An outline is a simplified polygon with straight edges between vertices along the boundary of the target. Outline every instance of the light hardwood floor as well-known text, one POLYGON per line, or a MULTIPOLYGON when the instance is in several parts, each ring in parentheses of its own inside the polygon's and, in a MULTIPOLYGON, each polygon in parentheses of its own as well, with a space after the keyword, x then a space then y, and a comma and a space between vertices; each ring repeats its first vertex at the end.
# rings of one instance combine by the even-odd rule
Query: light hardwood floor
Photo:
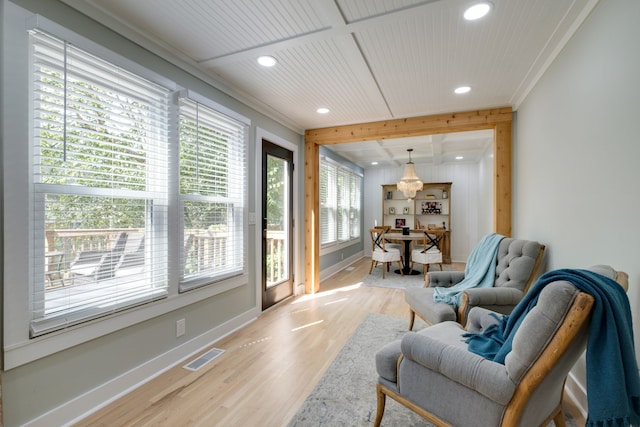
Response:
MULTIPOLYGON (((370 259, 365 258, 353 264, 353 271, 344 270, 321 283, 319 294, 301 296, 286 301, 267 311, 256 321, 211 346, 224 349, 224 354, 194 373, 186 370, 180 364, 97 412, 76 426, 242 426, 281 427, 288 423, 352 333, 369 312, 408 317, 408 309, 401 290, 360 286, 360 282, 369 271, 370 259)), ((454 264, 455 269, 464 270, 464 264, 454 264)))
POLYGON ((290 299, 267 311, 253 323, 217 342, 212 347, 226 350, 223 354, 196 372, 185 370, 180 364, 107 406, 76 425, 79 426, 284 426, 293 416, 354 330, 369 312, 408 317, 408 308, 404 300, 402 290, 360 286, 361 279, 368 274, 371 259, 365 258, 354 263, 352 271, 343 270, 321 283, 320 292, 314 295, 305 295, 290 299))

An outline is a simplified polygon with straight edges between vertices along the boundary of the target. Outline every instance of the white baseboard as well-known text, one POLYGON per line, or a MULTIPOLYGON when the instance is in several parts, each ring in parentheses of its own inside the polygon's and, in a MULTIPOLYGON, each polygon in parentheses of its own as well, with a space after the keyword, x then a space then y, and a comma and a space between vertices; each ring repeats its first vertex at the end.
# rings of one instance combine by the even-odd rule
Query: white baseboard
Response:
POLYGON ((348 266, 355 262, 364 257, 364 253, 365 252, 361 251, 357 253, 328 268, 326 268, 320 272, 320 281, 325 280, 334 275, 348 266))
POLYGON ((259 310, 253 309, 232 319, 227 322, 208 331, 127 372, 28 422, 24 426, 29 427, 70 426, 97 411, 163 373, 235 331, 256 319, 260 314, 259 310))
POLYGON ((570 372, 567 377, 564 388, 565 396, 571 401, 571 405, 580 412, 580 413, 585 421, 588 415, 587 395, 585 387, 577 381, 574 375, 570 372))

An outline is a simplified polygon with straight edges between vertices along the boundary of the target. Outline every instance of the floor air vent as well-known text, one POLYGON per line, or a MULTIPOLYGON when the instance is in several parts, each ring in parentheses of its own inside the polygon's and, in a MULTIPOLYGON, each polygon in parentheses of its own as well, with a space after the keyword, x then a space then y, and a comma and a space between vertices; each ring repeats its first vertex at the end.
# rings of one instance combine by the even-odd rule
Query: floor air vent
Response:
POLYGON ((192 361, 188 364, 182 367, 188 370, 195 371, 199 369, 206 364, 222 354, 224 350, 213 348, 207 352, 192 361))

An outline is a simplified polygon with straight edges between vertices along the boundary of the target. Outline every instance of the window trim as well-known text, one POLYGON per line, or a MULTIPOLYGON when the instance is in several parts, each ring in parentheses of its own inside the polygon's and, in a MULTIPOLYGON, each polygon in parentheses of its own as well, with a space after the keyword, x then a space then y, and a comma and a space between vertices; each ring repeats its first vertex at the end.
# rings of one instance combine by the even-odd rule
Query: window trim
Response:
MULTIPOLYGON (((10 21, 5 30, 13 42, 4 41, 3 57, 14 59, 3 64, 3 79, 12 81, 12 85, 4 85, 2 118, 5 123, 21 123, 20 126, 3 127, 3 196, 12 202, 4 205, 3 215, 4 225, 4 248, 12 248, 4 252, 4 264, 3 310, 4 316, 4 369, 8 370, 142 322, 194 304, 238 287, 248 285, 248 275, 237 276, 185 293, 178 294, 179 255, 175 244, 178 240, 178 229, 171 224, 168 231, 170 264, 168 268, 168 297, 163 299, 35 338, 29 338, 29 327, 31 319, 30 287, 24 285, 33 281, 33 264, 30 257, 33 252, 31 239, 33 214, 33 193, 30 186, 32 144, 30 106, 28 93, 30 72, 26 72, 29 63, 28 36, 27 30, 38 29, 69 41, 76 46, 112 63, 175 91, 180 89, 177 83, 94 42, 60 25, 16 7, 11 12, 20 19, 3 18, 5 23, 10 21)), ((177 182, 175 173, 170 182, 169 218, 177 216, 177 182)), ((170 124, 171 138, 170 144, 175 144, 177 140, 174 124, 170 124)), ((170 161, 175 162, 177 150, 171 150, 170 161)), ((257 315, 258 310, 252 307, 246 315, 257 315)), ((220 105, 227 115, 232 110, 220 105)), ((247 209, 242 216, 247 223, 247 209)), ((244 232, 246 240, 249 231, 246 227, 244 232)), ((249 155, 245 160, 249 171, 249 155)), ((251 121, 246 118, 247 124, 251 127, 251 121)))
MULTIPOLYGON (((328 243, 320 244, 320 256, 335 252, 359 243, 362 241, 362 225, 359 226, 359 237, 352 237, 350 232, 349 238, 346 240, 340 240, 337 227, 337 210, 339 207, 337 204, 337 191, 336 193, 336 240, 328 243)), ((346 165, 341 163, 330 157, 325 155, 321 155, 320 162, 320 168, 322 168, 322 163, 326 162, 336 167, 336 181, 339 170, 347 171, 349 176, 356 176, 360 177, 360 204, 359 215, 362 219, 362 210, 363 208, 361 195, 363 191, 364 178, 362 173, 346 165)), ((322 218, 320 215, 320 223, 319 232, 321 233, 322 226, 321 225, 322 218)), ((350 206, 348 210, 352 208, 350 206)), ((320 235, 320 241, 322 240, 320 235)))
MULTIPOLYGON (((244 263, 242 271, 214 277, 203 277, 188 279, 185 280, 182 276, 182 269, 181 254, 178 258, 179 262, 180 277, 178 285, 179 292, 187 292, 199 288, 209 286, 214 286, 218 283, 237 277, 245 277, 248 281, 248 276, 249 262, 247 252, 249 240, 248 217, 248 187, 249 135, 251 121, 246 117, 227 108, 207 98, 192 90, 182 90, 177 93, 176 104, 179 99, 184 98, 199 104, 236 121, 247 126, 244 136, 245 150, 244 157, 246 169, 245 183, 246 189, 242 195, 243 202, 244 214, 242 219, 243 239, 243 249, 244 263)), ((176 196, 179 200, 178 204, 179 232, 181 241, 183 241, 184 221, 184 216, 182 210, 182 202, 185 200, 191 200, 190 195, 180 195, 179 184, 176 192, 176 196)), ((179 132, 176 132, 176 146, 179 146, 179 132)), ((179 170, 179 150, 174 150, 178 152, 176 165, 179 170)), ((179 107, 176 112, 176 119, 180 116, 179 107)), ((179 172, 176 174, 178 182, 180 178, 179 172)))

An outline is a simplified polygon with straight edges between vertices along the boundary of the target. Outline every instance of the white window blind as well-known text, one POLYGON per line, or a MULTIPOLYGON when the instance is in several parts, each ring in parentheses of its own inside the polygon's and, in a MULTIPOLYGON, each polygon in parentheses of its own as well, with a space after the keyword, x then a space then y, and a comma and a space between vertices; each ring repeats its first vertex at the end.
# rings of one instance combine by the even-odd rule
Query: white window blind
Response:
POLYGON ((350 190, 349 219, 349 226, 350 238, 353 239, 359 238, 361 233, 360 229, 361 203, 361 193, 362 177, 356 174, 350 174, 350 190))
POLYGON ((181 254, 182 271, 181 290, 187 290, 246 272, 244 212, 247 198, 247 183, 246 161, 248 126, 189 98, 182 97, 179 104, 180 176, 180 196, 184 238, 181 254))
POLYGON ((163 297, 167 294, 167 211, 168 189, 167 168, 168 156, 169 90, 93 56, 61 40, 34 30, 30 36, 32 76, 33 154, 33 263, 31 336, 36 336, 163 297))
POLYGON ((337 242, 337 220, 336 216, 337 202, 337 188, 336 184, 337 174, 337 167, 322 158, 320 166, 320 181, 319 185, 320 209, 320 241, 321 245, 325 245, 337 242))
POLYGON ((337 163, 323 156, 320 163, 320 243, 324 247, 360 238, 360 219, 361 211, 360 202, 362 178, 358 173, 337 163))
POLYGON ((350 193, 350 174, 345 168, 339 168, 338 171, 336 183, 337 201, 337 226, 338 240, 344 242, 350 239, 349 223, 350 193))

